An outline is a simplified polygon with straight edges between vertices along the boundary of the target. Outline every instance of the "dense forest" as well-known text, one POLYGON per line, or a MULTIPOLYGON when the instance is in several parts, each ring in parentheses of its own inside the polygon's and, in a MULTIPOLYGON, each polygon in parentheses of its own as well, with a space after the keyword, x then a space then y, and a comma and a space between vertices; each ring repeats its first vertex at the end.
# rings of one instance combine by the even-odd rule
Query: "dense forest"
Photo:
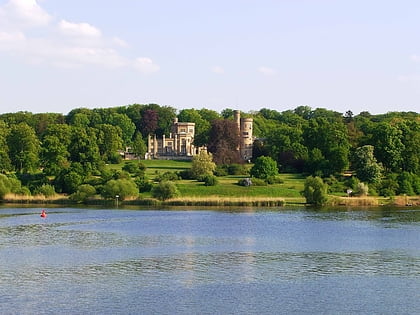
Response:
MULTIPOLYGON (((219 113, 208 109, 184 109, 179 111, 169 106, 134 104, 120 107, 87 109, 78 107, 67 114, 18 112, 0 115, 0 199, 8 192, 20 194, 45 193, 49 190, 69 194, 76 193, 82 185, 104 188, 110 180, 121 179, 125 175, 112 173, 105 165, 122 162, 118 151, 129 147, 137 156, 145 156, 148 134, 168 135, 174 118, 182 122, 194 122, 196 126, 195 146, 207 145, 217 164, 242 163, 235 152, 237 141, 232 127, 233 109, 225 109, 219 113)), ((334 179, 346 174, 352 174, 351 181, 369 184, 369 193, 384 196, 404 194, 411 195, 420 194, 420 114, 413 112, 392 112, 378 115, 362 112, 357 115, 348 110, 345 114, 321 108, 313 109, 307 106, 302 106, 281 112, 265 108, 255 112, 242 113, 243 117, 252 117, 254 122, 254 140, 253 159, 263 156, 269 157, 275 161, 280 172, 296 173, 317 176, 334 185, 334 179)), ((145 183, 141 176, 136 183, 138 189, 145 183)))

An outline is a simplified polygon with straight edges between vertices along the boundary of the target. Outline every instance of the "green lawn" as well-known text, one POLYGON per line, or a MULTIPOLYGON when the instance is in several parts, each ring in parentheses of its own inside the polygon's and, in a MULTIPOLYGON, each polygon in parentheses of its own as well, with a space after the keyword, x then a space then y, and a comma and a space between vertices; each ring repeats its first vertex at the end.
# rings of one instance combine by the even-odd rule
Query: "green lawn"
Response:
MULTIPOLYGON (((218 177, 219 184, 215 186, 204 186, 204 184, 195 180, 181 180, 175 182, 180 192, 180 198, 197 197, 212 197, 216 196, 225 197, 259 197, 282 198, 296 202, 300 202, 305 199, 299 194, 303 189, 304 177, 298 174, 279 174, 284 183, 264 186, 257 186, 245 187, 237 185, 239 179, 249 176, 228 176, 218 177)), ((146 175, 151 179, 155 178, 158 173, 168 172, 176 172, 191 168, 191 161, 157 160, 141 160, 147 166, 146 175)), ((144 193, 141 195, 145 198, 150 197, 150 193, 144 193)))

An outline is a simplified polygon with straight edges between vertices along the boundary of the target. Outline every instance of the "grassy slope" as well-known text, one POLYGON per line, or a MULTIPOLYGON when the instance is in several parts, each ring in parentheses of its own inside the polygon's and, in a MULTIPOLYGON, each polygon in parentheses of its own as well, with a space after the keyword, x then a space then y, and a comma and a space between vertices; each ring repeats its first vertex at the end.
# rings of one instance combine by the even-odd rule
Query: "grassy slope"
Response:
MULTIPOLYGON (((211 197, 249 197, 253 198, 258 197, 283 198, 288 202, 295 202, 304 203, 304 198, 299 194, 303 189, 304 178, 300 175, 294 174, 280 174, 285 183, 266 186, 257 186, 245 187, 237 185, 238 180, 247 176, 230 176, 218 177, 219 184, 215 186, 204 186, 203 183, 195 180, 180 180, 176 182, 182 198, 186 198, 190 197, 194 198, 211 197)), ((152 179, 159 173, 168 172, 166 171, 175 172, 190 168, 192 163, 188 161, 154 160, 141 161, 147 166, 146 175, 152 179)), ((143 197, 149 197, 149 194, 143 194, 143 197)))

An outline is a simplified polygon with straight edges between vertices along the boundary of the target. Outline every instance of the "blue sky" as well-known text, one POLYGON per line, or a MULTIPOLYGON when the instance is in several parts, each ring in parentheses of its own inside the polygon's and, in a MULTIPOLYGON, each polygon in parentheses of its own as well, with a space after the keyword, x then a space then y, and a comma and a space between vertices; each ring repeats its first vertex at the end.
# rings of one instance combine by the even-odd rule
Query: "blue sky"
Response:
POLYGON ((72 109, 80 107, 91 108, 153 103, 172 106, 178 109, 191 108, 207 108, 219 111, 225 108, 237 108, 246 112, 267 108, 283 111, 305 105, 315 108, 321 107, 344 113, 350 109, 356 114, 364 110, 374 114, 392 111, 420 111, 420 0, 363 0, 227 0, 221 1, 165 0, 0 0, 0 113, 21 111, 67 113, 72 109))

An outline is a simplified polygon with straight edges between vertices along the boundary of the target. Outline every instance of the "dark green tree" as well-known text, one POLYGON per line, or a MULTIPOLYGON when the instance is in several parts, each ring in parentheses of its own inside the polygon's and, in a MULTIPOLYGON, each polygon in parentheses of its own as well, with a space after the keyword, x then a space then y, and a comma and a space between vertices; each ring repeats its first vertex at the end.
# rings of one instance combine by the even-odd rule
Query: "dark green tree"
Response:
POLYGON ((85 174, 89 174, 95 171, 99 168, 100 155, 95 130, 91 128, 87 128, 73 127, 71 130, 71 135, 69 147, 70 158, 71 162, 75 162, 80 163, 84 170, 85 174))
POLYGON ((9 156, 9 148, 7 142, 8 135, 10 130, 8 125, 3 121, 0 121, 0 172, 6 172, 12 170, 12 167, 11 162, 9 156))
POLYGON ((44 134, 42 141, 41 158, 44 169, 44 173, 48 175, 56 175, 64 168, 69 167, 70 163, 68 159, 70 155, 68 151, 68 146, 70 142, 70 127, 65 124, 53 124, 49 125, 44 134))
POLYGON ((256 159, 254 164, 250 171, 250 175, 254 177, 262 179, 266 179, 270 177, 278 175, 278 169, 276 161, 270 157, 262 156, 261 156, 256 159))
POLYGON ((144 140, 143 139, 142 135, 140 132, 136 132, 136 133, 133 140, 132 146, 132 150, 135 155, 139 158, 144 158, 147 151, 147 146, 144 140))
POLYGON ((35 171, 39 166, 39 161, 40 143, 35 133, 34 129, 30 127, 27 123, 19 123, 19 124, 11 126, 9 134, 7 138, 7 142, 9 150, 9 157, 16 171, 22 173, 29 173, 35 171))

